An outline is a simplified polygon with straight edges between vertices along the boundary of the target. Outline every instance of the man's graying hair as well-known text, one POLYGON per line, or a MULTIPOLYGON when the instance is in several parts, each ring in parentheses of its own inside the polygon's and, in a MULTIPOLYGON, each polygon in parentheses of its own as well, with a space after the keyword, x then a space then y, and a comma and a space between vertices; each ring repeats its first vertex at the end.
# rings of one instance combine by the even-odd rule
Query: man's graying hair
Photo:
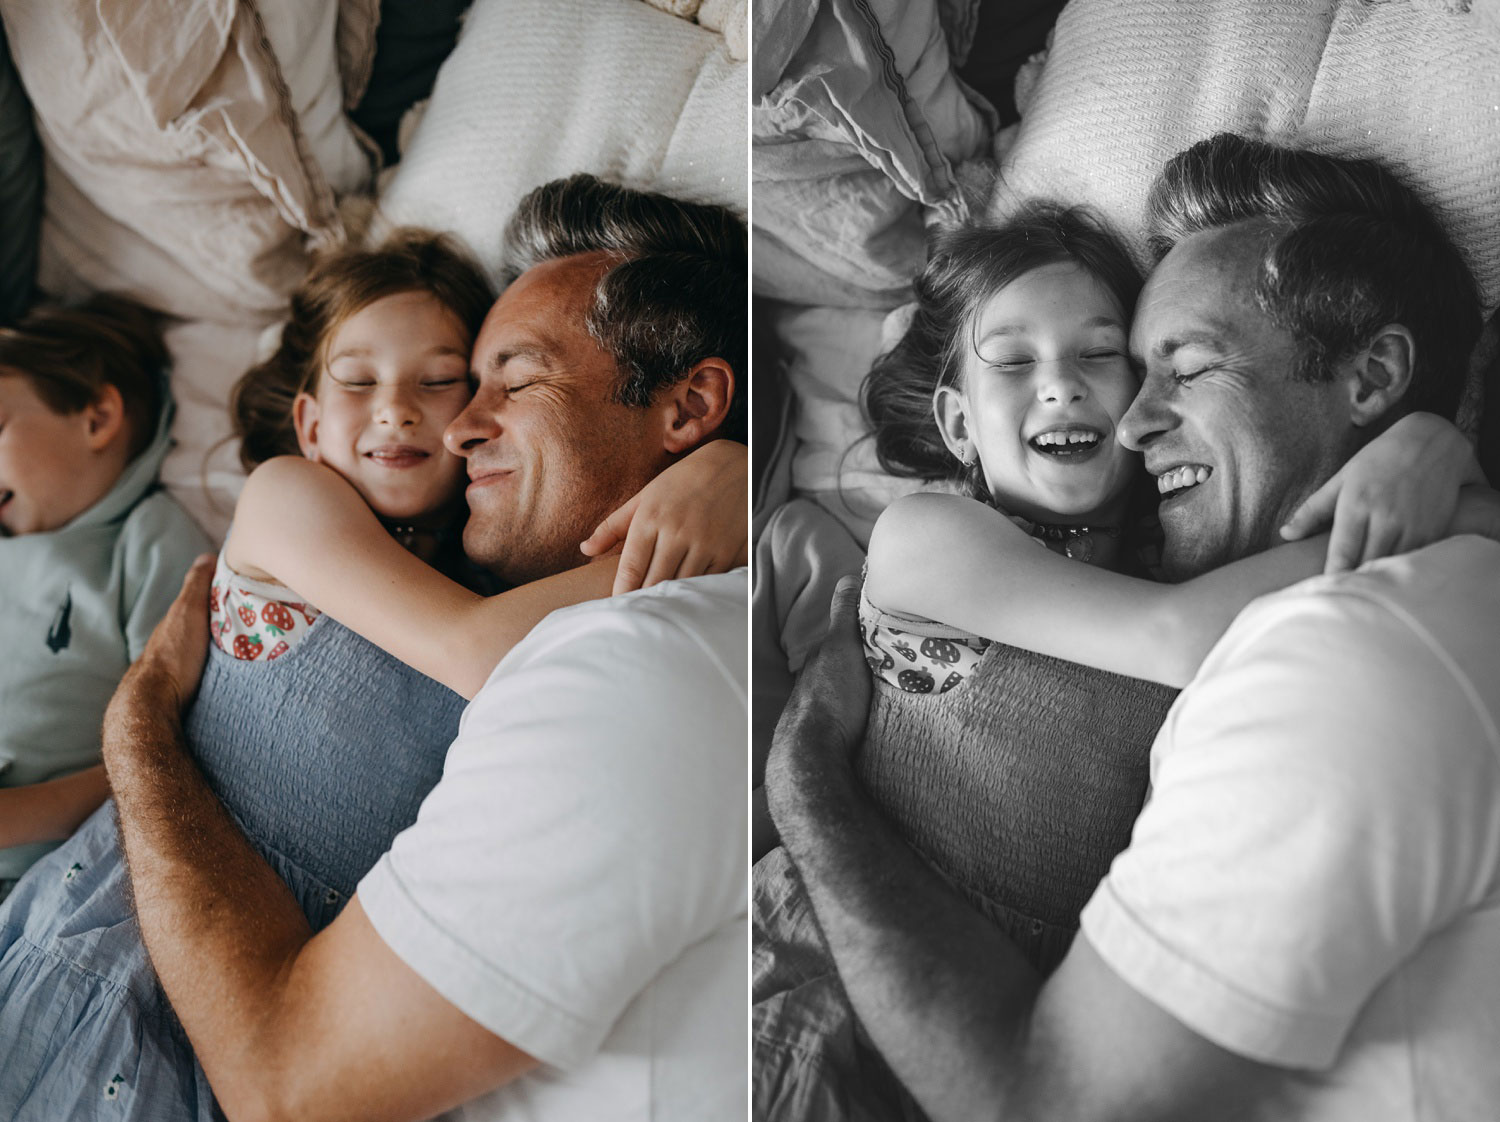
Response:
POLYGON ((1428 209, 1387 171, 1372 161, 1334 158, 1223 133, 1193 145, 1169 161, 1152 188, 1148 206, 1149 246, 1158 262, 1177 241, 1193 233, 1254 219, 1270 220, 1273 233, 1262 258, 1256 284, 1256 302, 1274 324, 1290 332, 1303 354, 1293 377, 1307 381, 1330 380, 1338 363, 1368 344, 1382 326, 1395 323, 1408 327, 1417 345, 1409 392, 1387 420, 1422 409, 1451 419, 1458 410, 1471 353, 1481 328, 1479 298, 1470 269, 1428 209))
POLYGON ((615 360, 622 376, 614 399, 635 408, 648 406, 660 390, 683 379, 697 362, 714 356, 728 363, 736 378, 730 412, 721 431, 732 439, 746 440, 748 322, 747 313, 747 237, 744 222, 724 207, 689 203, 621 186, 584 174, 545 184, 525 196, 505 232, 503 285, 538 263, 580 253, 603 252, 621 258, 599 280, 587 325, 592 336, 615 360))

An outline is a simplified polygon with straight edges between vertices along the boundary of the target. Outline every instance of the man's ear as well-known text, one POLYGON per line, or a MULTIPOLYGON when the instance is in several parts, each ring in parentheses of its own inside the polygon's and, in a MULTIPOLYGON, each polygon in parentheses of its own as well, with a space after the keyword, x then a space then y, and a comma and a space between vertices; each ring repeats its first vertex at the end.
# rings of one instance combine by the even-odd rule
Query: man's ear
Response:
POLYGON ((736 387, 734 373, 726 361, 716 357, 700 360, 683 378, 665 390, 666 422, 664 446, 667 453, 678 454, 693 449, 718 430, 727 417, 736 387))
POLYGON ((1351 421, 1357 427, 1365 427, 1378 422, 1396 408, 1408 391, 1416 358, 1416 345, 1410 330, 1399 324, 1388 324, 1379 329, 1368 344, 1352 357, 1349 378, 1351 421))
POLYGON ((85 426, 87 446, 93 451, 102 451, 111 445, 126 429, 123 398, 119 388, 107 382, 99 391, 94 400, 83 409, 82 419, 85 426))
POLYGON ((319 408, 316 398, 305 392, 300 392, 293 401, 292 418, 299 448, 303 456, 314 463, 319 461, 317 440, 319 417, 319 408))
POLYGON ((933 411, 942 438, 951 453, 965 465, 971 464, 977 455, 968 431, 967 418, 967 402, 962 392, 954 386, 944 385, 935 390, 933 398, 933 411))

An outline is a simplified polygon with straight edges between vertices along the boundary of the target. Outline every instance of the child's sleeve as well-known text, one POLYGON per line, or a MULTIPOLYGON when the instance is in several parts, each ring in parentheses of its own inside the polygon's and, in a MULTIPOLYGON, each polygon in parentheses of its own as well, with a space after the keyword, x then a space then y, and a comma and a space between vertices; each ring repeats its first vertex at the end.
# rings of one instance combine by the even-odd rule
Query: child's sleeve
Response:
POLYGON ((213 544, 189 515, 164 491, 157 491, 140 502, 127 518, 117 547, 123 566, 121 621, 131 661, 138 658, 153 630, 179 592, 185 574, 197 556, 213 550, 213 544))

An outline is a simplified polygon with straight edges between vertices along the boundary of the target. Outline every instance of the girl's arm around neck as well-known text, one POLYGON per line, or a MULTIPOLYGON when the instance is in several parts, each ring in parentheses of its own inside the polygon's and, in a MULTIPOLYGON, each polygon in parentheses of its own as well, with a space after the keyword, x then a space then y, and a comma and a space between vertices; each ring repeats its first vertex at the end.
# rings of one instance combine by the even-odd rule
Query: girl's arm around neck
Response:
POLYGON ((1163 584, 1098 568, 1043 549, 1003 514, 975 500, 950 495, 922 493, 896 500, 881 516, 870 538, 867 594, 879 608, 924 616, 1000 642, 1112 672, 1178 687, 1185 685, 1235 617, 1251 600, 1322 572, 1327 536, 1276 547, 1180 584, 1163 584))
POLYGON ((265 462, 250 475, 240 496, 225 550, 230 567, 248 577, 270 577, 390 654, 469 699, 479 691, 497 663, 546 615, 557 608, 610 595, 618 558, 611 557, 487 598, 468 590, 410 554, 393 539, 353 487, 333 470, 298 457, 284 456, 265 462))

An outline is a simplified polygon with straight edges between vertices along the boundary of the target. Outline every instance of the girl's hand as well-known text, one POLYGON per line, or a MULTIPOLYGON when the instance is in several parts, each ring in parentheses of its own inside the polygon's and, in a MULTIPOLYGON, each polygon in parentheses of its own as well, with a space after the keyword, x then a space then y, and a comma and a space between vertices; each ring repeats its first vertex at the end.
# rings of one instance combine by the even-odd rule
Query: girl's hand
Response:
POLYGON ((1283 539, 1298 540, 1332 525, 1324 573, 1340 573, 1377 558, 1418 549, 1448 534, 1462 486, 1485 482, 1470 444, 1454 425, 1435 414, 1415 413, 1403 418, 1357 453, 1334 476, 1303 503, 1281 531, 1283 539))
POLYGON ((668 580, 724 572, 748 562, 748 465, 745 445, 718 439, 699 448, 658 475, 645 488, 607 518, 580 547, 590 557, 606 553, 623 538, 624 545, 612 593, 617 595, 668 580))

